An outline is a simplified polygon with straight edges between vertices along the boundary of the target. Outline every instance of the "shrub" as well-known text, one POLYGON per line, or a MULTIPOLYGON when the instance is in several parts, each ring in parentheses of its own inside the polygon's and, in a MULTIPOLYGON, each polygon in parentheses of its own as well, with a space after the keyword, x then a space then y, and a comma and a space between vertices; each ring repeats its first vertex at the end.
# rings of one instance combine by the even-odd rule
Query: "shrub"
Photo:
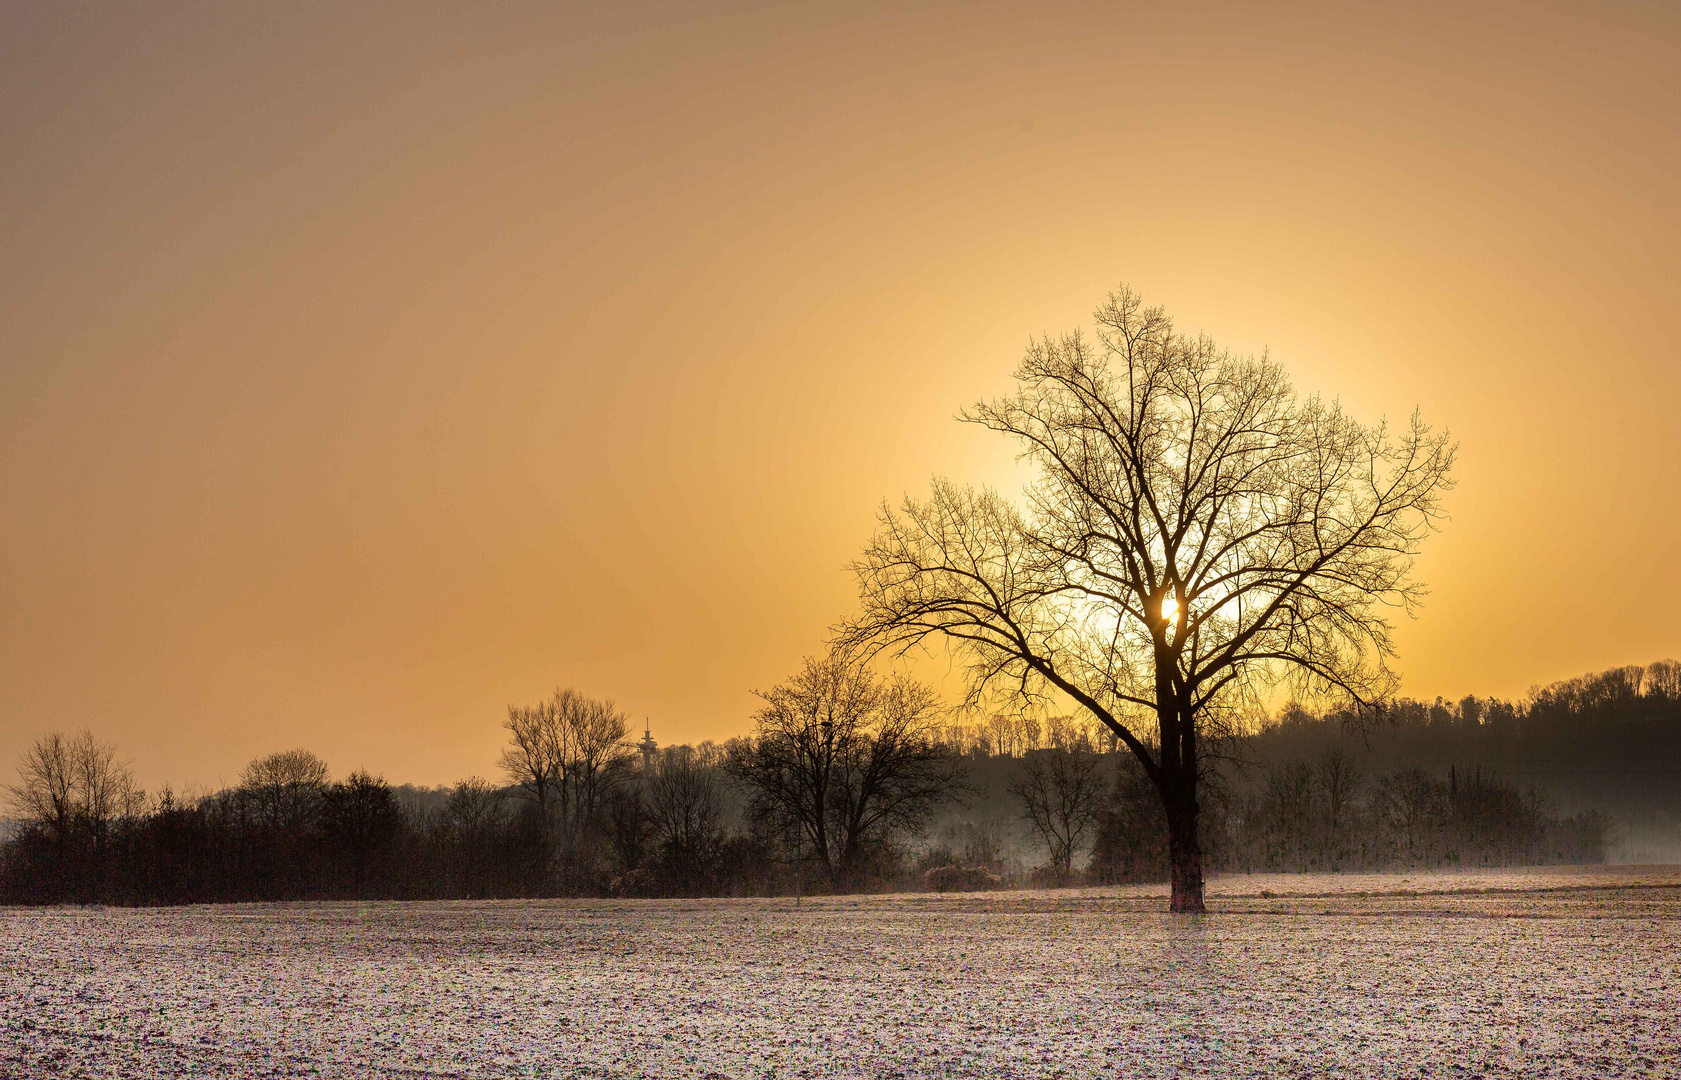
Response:
POLYGON ((982 866, 963 867, 955 864, 929 869, 925 875, 929 891, 942 892, 957 891, 961 892, 990 890, 1003 887, 1005 880, 982 866))

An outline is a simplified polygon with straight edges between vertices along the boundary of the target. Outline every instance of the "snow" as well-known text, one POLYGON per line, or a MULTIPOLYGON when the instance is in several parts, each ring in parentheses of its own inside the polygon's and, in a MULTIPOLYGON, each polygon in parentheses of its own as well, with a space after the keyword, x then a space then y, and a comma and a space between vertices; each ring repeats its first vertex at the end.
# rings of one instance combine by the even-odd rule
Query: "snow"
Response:
POLYGON ((1230 876, 1210 882, 1210 917, 1167 916, 1158 888, 1105 889, 780 900, 317 904, 152 909, 0 909, 0 1076, 665 1077, 907 1077, 1681 1076, 1681 868, 1625 867, 1451 874, 1230 876))

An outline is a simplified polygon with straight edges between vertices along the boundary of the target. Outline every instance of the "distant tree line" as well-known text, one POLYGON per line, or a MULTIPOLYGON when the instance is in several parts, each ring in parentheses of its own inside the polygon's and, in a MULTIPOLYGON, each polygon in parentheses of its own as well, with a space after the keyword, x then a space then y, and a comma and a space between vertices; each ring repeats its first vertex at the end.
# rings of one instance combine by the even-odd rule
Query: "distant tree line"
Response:
POLYGON ((893 880, 931 812, 962 793, 961 761, 936 737, 941 705, 930 688, 904 678, 882 678, 843 655, 809 661, 800 673, 761 696, 752 734, 728 742, 664 747, 631 742, 628 717, 612 703, 563 688, 541 703, 509 709, 503 785, 474 776, 442 791, 394 787, 362 770, 335 782, 323 760, 301 748, 253 760, 232 788, 192 798, 142 793, 114 747, 90 735, 43 737, 26 755, 9 795, 21 826, 0 849, 0 902, 192 903, 307 899, 703 895, 862 889, 893 880))
POLYGON ((1662 661, 1645 666, 1621 667, 1533 689, 1523 702, 1468 696, 1456 702, 1399 700, 1388 706, 1382 722, 1360 732, 1340 713, 1325 718, 1295 707, 1286 709, 1280 721, 1250 741, 1244 752, 1264 766, 1317 758, 1334 747, 1343 750, 1366 775, 1415 767, 1445 779, 1451 769, 1481 768, 1543 793, 1567 810, 1598 808, 1628 823, 1644 821, 1672 830, 1681 825, 1681 663, 1662 661))
MULTIPOLYGON (((88 734, 45 736, 27 751, 7 792, 19 826, 0 849, 0 901, 152 904, 305 899, 728 895, 1166 880, 1169 860, 1160 800, 1132 754, 1118 750, 1104 728, 1069 718, 1008 715, 954 721, 926 685, 881 676, 843 655, 811 659, 794 677, 762 694, 751 733, 723 744, 660 746, 632 741, 628 717, 610 702, 563 689, 539 704, 510 708, 502 784, 473 776, 446 789, 395 788, 363 770, 334 781, 322 759, 300 748, 255 759, 232 788, 196 797, 142 793, 116 748, 88 734), (1009 861, 997 822, 1015 821, 1039 853, 1023 865, 1009 861), (938 814, 966 820, 960 845, 928 835, 938 814)), ((1681 665, 1664 662, 1581 677, 1533 691, 1526 701, 1394 702, 1375 728, 1293 706, 1209 771, 1202 843, 1211 867, 1228 872, 1603 862, 1618 822, 1583 793, 1633 787, 1646 793, 1640 812, 1681 824, 1675 781, 1681 765, 1681 665)))
MULTIPOLYGON (((1600 863, 1606 860, 1612 820, 1598 809, 1563 815, 1546 797, 1480 767, 1434 774, 1413 766, 1368 777, 1341 750, 1330 750, 1314 761, 1295 761, 1265 768, 1260 783, 1239 791, 1229 784, 1212 784, 1204 840, 1212 865, 1223 871, 1367 871, 1392 869, 1600 863)), ((1122 776, 1115 801, 1098 815, 1089 878, 1101 883, 1158 879, 1165 872, 1166 853, 1149 819, 1149 793, 1138 776, 1122 776)))

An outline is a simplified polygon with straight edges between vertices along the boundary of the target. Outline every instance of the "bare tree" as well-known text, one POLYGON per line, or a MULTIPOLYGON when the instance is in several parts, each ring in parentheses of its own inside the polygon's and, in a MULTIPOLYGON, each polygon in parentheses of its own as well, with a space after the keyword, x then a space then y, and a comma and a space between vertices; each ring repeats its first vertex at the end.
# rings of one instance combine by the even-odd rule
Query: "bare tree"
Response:
POLYGON ((723 836, 722 824, 723 802, 717 756, 684 744, 659 750, 646 786, 646 802, 655 840, 671 874, 687 885, 696 885, 723 836))
POLYGON ((1017 718, 1001 713, 996 713, 987 718, 986 729, 990 737, 990 753, 1005 757, 1018 757, 1026 750, 1023 724, 1017 718))
POLYGON ((1071 872, 1073 859, 1102 813, 1108 786, 1097 755, 1088 743, 1076 742, 1070 745, 1028 752, 1020 775, 1009 788, 1021 802, 1026 816, 1049 849, 1051 871, 1058 881, 1066 881, 1071 872))
POLYGON ((58 839, 66 838, 76 813, 75 770, 70 740, 57 731, 41 737, 27 749, 18 770, 20 782, 7 788, 11 804, 16 812, 58 839))
POLYGON ((1420 768, 1412 767, 1396 771, 1378 778, 1375 794, 1377 807, 1398 846, 1404 847, 1409 855, 1415 855, 1425 849, 1428 839, 1447 818, 1449 806, 1447 786, 1420 768))
POLYGON ((136 785, 130 766, 120 758, 114 744, 99 741, 86 729, 72 737, 54 731, 42 736, 27 749, 19 766, 19 783, 6 787, 13 808, 60 844, 67 841, 74 829, 86 829, 96 845, 102 843, 112 822, 141 813, 145 793, 136 785))
POLYGON ((1361 775, 1353 761, 1341 748, 1331 747, 1324 752, 1314 769, 1318 785, 1318 791, 1325 813, 1325 824, 1331 835, 1336 838, 1349 823, 1348 818, 1361 785, 1361 775))
POLYGON ((557 689, 551 699, 530 707, 510 706, 507 724, 512 744, 502 755, 501 766, 546 811, 553 811, 565 825, 599 808, 607 786, 619 780, 633 753, 625 741, 629 730, 628 719, 610 700, 593 699, 571 688, 557 689))
POLYGON ((1123 288, 1098 309, 1096 341, 1077 333, 1032 343, 1016 375, 1020 387, 1014 396, 978 404, 960 418, 1014 438, 1039 472, 1020 508, 996 494, 936 481, 931 498, 883 509, 878 532, 855 565, 864 610, 839 630, 838 641, 903 652, 940 634, 969 659, 971 702, 1000 679, 1025 696, 1071 699, 1112 731, 1140 763, 1163 803, 1169 832, 1172 911, 1204 909, 1199 792, 1211 743, 1230 733, 1263 689, 1288 680, 1304 695, 1373 705, 1393 691, 1391 626, 1380 606, 1414 607, 1422 592, 1410 576, 1412 559, 1439 516, 1455 449, 1416 418, 1400 433, 1362 425, 1318 398, 1298 399, 1276 362, 1232 356, 1207 339, 1179 336, 1166 315, 1123 288))
POLYGON ((629 729, 628 717, 609 700, 590 702, 590 707, 578 711, 571 719, 574 752, 567 766, 567 774, 571 778, 572 814, 578 822, 590 820, 600 813, 610 791, 629 776, 634 753, 627 741, 629 729))
POLYGON ((1307 763, 1298 762, 1275 765, 1266 772, 1264 803, 1273 833, 1283 852, 1298 866, 1305 860, 1308 838, 1313 826, 1314 812, 1314 772, 1307 763))
POLYGON ((798 834, 802 846, 807 844, 834 889, 858 883, 869 859, 900 834, 920 834, 931 811, 962 789, 957 763, 939 744, 935 725, 943 709, 932 689, 906 678, 879 679, 854 658, 836 652, 827 657, 807 659, 801 672, 773 689, 757 694, 765 703, 755 717, 754 735, 732 745, 730 768, 752 790, 753 810, 762 821, 798 834))
POLYGON ((511 706, 506 724, 512 742, 502 755, 501 764, 513 782, 522 788, 536 805, 539 833, 539 857, 545 867, 560 840, 559 853, 569 859, 584 852, 589 830, 599 823, 612 789, 628 776, 633 751, 626 741, 629 729, 628 718, 609 700, 595 699, 569 688, 557 690, 550 699, 530 707, 511 706))
POLYGON ((558 797, 565 779, 565 763, 568 758, 567 740, 570 734, 560 719, 557 703, 563 694, 572 695, 574 691, 557 691, 555 699, 530 707, 510 706, 506 727, 509 731, 511 744, 501 755, 500 764, 513 783, 522 789, 536 804, 539 819, 546 830, 552 802, 558 797))
POLYGON ((486 829, 499 823, 502 816, 503 793, 482 778, 474 776, 458 782, 451 790, 444 809, 445 819, 454 831, 463 838, 475 838, 486 829))
POLYGON ((443 809, 444 834, 450 847, 451 864, 466 895, 481 896, 487 891, 486 872, 495 856, 493 843, 506 818, 504 793, 482 778, 475 776, 458 782, 451 790, 443 809))
POLYGON ((301 748, 271 754, 251 762, 242 773, 241 789, 260 821, 272 828, 301 831, 311 822, 319 808, 321 796, 331 777, 326 763, 312 752, 301 748))

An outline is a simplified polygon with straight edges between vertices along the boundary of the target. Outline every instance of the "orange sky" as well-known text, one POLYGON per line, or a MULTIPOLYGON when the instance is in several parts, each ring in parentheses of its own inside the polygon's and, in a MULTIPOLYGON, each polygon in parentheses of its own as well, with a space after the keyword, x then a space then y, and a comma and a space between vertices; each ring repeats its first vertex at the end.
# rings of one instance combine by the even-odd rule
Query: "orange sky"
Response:
POLYGON ((1681 654, 1678 544, 1681 16, 1673 5, 1254 6, 810 6, 596 5, 594 10, 409 4, 252 11, 13 5, 0 42, 0 774, 38 732, 88 725, 133 756, 145 784, 215 785, 259 753, 304 744, 331 764, 428 784, 492 770, 506 708, 567 684, 615 698, 666 742, 742 732, 755 688, 782 679, 853 601, 844 565, 868 536, 879 499, 925 489, 930 475, 1010 483, 1009 447, 949 418, 977 397, 1002 390, 1029 334, 1073 328, 1121 280, 1235 350, 1271 349, 1305 389, 1337 396, 1366 420, 1422 409, 1462 442, 1452 520, 1419 564, 1432 600, 1398 636, 1409 694, 1510 694, 1584 670, 1681 654))

